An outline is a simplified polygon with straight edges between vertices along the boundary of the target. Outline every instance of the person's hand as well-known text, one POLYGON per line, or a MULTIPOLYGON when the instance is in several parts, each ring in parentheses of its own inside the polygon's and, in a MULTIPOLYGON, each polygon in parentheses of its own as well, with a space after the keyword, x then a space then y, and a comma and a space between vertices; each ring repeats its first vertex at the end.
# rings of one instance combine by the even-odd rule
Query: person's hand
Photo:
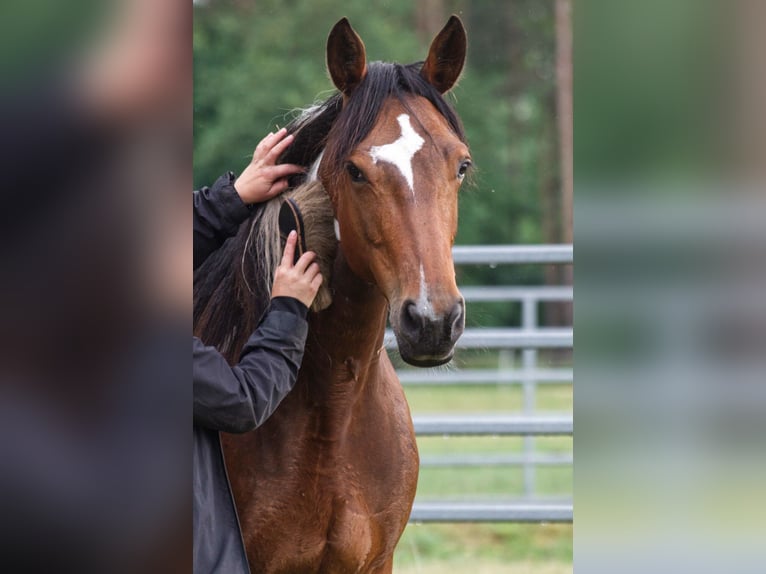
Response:
POLYGON ((274 165, 280 155, 293 142, 293 135, 287 135, 287 130, 283 128, 277 132, 268 134, 257 146, 251 162, 233 184, 235 189, 245 204, 261 203, 274 197, 287 189, 288 185, 287 176, 305 171, 301 166, 290 164, 274 165))
POLYGON ((297 241, 297 235, 296 231, 291 231, 288 237, 281 262, 276 271, 272 291, 272 297, 287 296, 300 300, 305 306, 310 307, 323 280, 318 264, 314 261, 317 256, 312 252, 308 251, 302 255, 298 261, 293 265, 295 249, 297 241))

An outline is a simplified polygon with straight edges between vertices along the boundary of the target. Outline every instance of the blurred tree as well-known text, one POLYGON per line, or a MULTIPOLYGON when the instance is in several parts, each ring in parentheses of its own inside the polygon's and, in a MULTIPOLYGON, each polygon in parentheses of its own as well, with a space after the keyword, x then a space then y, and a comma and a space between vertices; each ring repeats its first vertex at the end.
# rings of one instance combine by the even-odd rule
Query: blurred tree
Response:
POLYGON ((428 43, 440 30, 447 18, 444 0, 420 0, 415 5, 416 23, 416 30, 419 40, 423 43, 428 43))

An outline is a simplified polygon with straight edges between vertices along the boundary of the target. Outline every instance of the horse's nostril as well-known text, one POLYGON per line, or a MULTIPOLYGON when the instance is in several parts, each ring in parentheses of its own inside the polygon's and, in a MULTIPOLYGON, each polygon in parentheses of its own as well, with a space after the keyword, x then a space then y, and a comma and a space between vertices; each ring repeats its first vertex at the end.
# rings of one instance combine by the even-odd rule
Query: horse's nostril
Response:
POLYGON ((461 298, 452 308, 448 317, 448 324, 453 335, 456 333, 461 333, 464 325, 465 307, 464 300, 461 298))
POLYGON ((425 326, 424 322, 424 318, 419 311, 414 301, 408 300, 403 306, 401 314, 401 320, 402 326, 407 332, 409 334, 416 336, 420 333, 425 326))
POLYGON ((436 316, 424 313, 413 300, 408 300, 401 306, 399 325, 402 334, 413 343, 425 344, 429 341, 454 340, 462 334, 464 326, 465 306, 462 298, 454 303, 447 313, 436 316))
POLYGON ((464 314, 464 303, 461 298, 453 307, 449 315, 449 321, 451 325, 455 325, 455 323, 461 320, 464 314))

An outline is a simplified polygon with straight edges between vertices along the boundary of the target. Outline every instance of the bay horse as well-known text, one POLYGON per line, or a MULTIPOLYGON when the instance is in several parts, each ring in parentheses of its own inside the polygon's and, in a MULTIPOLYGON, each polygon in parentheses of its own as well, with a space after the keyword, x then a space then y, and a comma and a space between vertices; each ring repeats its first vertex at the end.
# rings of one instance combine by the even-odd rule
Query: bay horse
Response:
MULTIPOLYGON (((296 139, 279 161, 306 165, 308 173, 291 182, 296 188, 292 193, 306 220, 308 248, 318 253, 326 283, 311 312, 305 353, 296 385, 270 419, 253 432, 242 435, 222 435, 226 464, 252 572, 264 573, 391 573, 394 550, 408 520, 416 490, 419 460, 410 412, 400 383, 382 344, 388 317, 404 362, 426 368, 448 363, 464 327, 464 301, 456 285, 451 250, 457 228, 457 193, 471 162, 461 122, 443 95, 453 87, 463 69, 467 39, 461 20, 453 15, 431 44, 426 61, 408 65, 366 61, 365 45, 344 17, 334 26, 327 40, 327 67, 338 93, 307 110, 287 127, 296 139), (315 236, 324 237, 326 246, 318 247, 315 236)), ((280 246, 275 222, 283 196, 262 207, 195 275, 195 332, 208 344, 216 345, 234 363, 262 311, 280 246)))

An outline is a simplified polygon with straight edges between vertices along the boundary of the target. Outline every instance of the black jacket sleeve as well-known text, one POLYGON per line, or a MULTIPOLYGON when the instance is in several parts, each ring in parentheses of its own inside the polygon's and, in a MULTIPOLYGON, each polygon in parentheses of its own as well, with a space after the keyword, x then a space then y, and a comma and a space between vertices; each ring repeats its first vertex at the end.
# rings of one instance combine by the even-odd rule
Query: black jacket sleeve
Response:
POLYGON ((198 268, 210 254, 219 248, 227 238, 235 234, 242 222, 246 220, 251 213, 254 206, 248 206, 241 200, 234 187, 235 175, 229 172, 219 178, 212 187, 204 187, 194 192, 194 216, 193 221, 194 269, 198 268))
POLYGON ((232 368, 215 348, 206 346, 197 338, 193 338, 193 371, 194 423, 211 429, 232 433, 240 433, 250 431, 261 424, 270 416, 294 385, 301 362, 308 329, 306 318, 308 310, 299 300, 288 297, 277 297, 272 300, 270 308, 244 347, 238 364, 232 368))

